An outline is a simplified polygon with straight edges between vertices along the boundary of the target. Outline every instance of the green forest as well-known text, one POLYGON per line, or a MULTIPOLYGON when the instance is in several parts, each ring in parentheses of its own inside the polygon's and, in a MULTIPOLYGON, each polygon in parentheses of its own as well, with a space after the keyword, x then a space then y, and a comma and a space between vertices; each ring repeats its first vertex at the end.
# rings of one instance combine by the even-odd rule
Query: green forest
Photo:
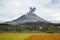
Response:
POLYGON ((0 25, 0 32, 36 32, 34 33, 40 32, 53 33, 60 33, 60 27, 59 26, 49 25, 0 25))

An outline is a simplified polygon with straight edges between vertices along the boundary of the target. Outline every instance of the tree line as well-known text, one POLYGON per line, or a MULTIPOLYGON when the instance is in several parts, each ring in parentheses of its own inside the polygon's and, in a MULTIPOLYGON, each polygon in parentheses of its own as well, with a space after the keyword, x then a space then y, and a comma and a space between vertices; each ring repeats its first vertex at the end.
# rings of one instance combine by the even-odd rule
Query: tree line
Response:
POLYGON ((60 33, 60 28, 57 27, 59 26, 51 25, 0 25, 0 32, 40 32, 53 33, 60 33))

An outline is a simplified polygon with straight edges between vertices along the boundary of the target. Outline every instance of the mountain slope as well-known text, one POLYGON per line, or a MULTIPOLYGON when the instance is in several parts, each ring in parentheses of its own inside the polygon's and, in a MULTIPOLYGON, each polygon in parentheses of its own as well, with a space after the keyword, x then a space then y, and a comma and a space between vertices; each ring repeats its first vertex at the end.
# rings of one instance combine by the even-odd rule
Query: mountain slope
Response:
POLYGON ((40 17, 33 13, 35 9, 36 8, 31 8, 30 7, 31 11, 28 11, 30 12, 25 15, 23 15, 15 20, 9 22, 5 22, 5 23, 10 24, 19 24, 30 23, 34 22, 34 23, 38 22, 45 23, 49 23, 49 22, 40 17), (33 9, 34 9, 34 10, 33 11, 33 9))
POLYGON ((8 22, 6 23, 11 24, 20 24, 30 22, 39 22, 37 21, 41 22, 45 22, 45 23, 49 22, 39 17, 33 13, 28 14, 30 13, 26 14, 28 15, 24 15, 15 20, 8 22))

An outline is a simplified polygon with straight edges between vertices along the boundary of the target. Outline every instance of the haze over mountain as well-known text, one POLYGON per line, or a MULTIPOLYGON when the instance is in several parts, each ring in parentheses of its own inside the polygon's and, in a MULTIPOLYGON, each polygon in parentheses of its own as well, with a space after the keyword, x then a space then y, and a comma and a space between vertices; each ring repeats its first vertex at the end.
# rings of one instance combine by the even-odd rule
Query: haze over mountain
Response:
POLYGON ((7 22, 4 23, 11 24, 18 24, 31 23, 31 22, 34 23, 32 22, 36 23, 39 22, 40 23, 44 22, 42 23, 49 23, 49 22, 40 17, 35 14, 34 13, 36 8, 34 7, 35 8, 30 7, 30 10, 27 14, 23 15, 15 20, 7 22))

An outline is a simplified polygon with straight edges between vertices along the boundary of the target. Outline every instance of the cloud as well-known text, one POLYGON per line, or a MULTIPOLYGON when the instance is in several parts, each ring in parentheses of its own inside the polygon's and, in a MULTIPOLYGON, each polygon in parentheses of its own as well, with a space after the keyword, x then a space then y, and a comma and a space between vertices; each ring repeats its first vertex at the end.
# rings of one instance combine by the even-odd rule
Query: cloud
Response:
POLYGON ((60 0, 52 0, 47 6, 46 8, 48 9, 44 11, 49 11, 47 13, 52 16, 51 20, 54 22, 60 22, 60 0), (50 5, 49 6, 49 4, 50 4, 50 5))
POLYGON ((46 5, 48 8, 59 8, 60 10, 60 0, 51 0, 53 1, 49 1, 51 2, 46 5))
POLYGON ((52 17, 48 19, 50 20, 51 18, 51 21, 56 22, 60 21, 60 11, 56 9, 50 9, 52 8, 48 9, 46 7, 45 11, 43 8, 43 12, 47 13, 50 17, 51 16, 52 17))
MULTIPOLYGON (((49 2, 49 0, 44 0, 46 1, 42 0, 0 0, 0 18, 1 20, 1 15, 4 19, 5 20, 9 20, 12 19, 17 18, 17 17, 22 15, 28 12, 30 6, 35 7, 40 7, 40 6, 45 4, 49 2), (11 19, 8 19, 9 18, 11 19)), ((2 20, 2 21, 3 21, 3 20, 2 20)))
POLYGON ((29 7, 31 6, 32 7, 36 7, 37 8, 35 13, 39 16, 43 18, 52 22, 56 22, 60 20, 60 0, 0 0, 0 20, 1 18, 0 22, 1 21, 13 20, 27 13, 28 11, 29 13, 29 7), (44 14, 44 15, 43 16, 43 14, 44 14))

